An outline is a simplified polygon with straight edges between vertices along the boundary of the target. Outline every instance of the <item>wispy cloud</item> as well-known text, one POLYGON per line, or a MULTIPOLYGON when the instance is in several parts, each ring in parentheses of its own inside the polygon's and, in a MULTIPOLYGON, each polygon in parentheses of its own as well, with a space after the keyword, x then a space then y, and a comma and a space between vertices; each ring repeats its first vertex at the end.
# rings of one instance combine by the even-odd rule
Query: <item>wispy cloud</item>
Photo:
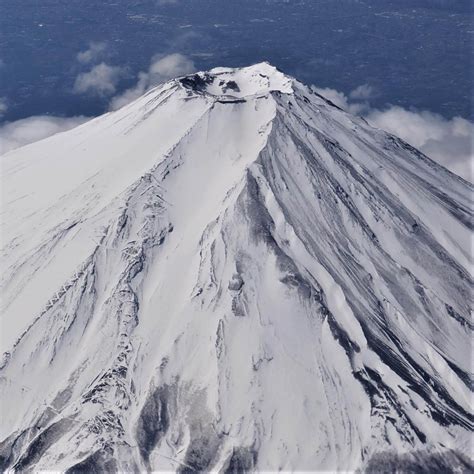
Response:
MULTIPOLYGON (((374 126, 385 130, 398 136, 417 148, 442 165, 466 179, 472 181, 474 156, 473 147, 474 123, 461 117, 447 119, 438 114, 427 111, 410 110, 397 106, 390 106, 383 109, 377 109, 370 106, 370 101, 375 95, 374 89, 366 84, 356 88, 347 95, 334 89, 313 87, 315 91, 324 96, 340 107, 352 113, 362 115, 374 126)), ((35 116, 5 124, 0 127, 0 154, 59 132, 75 127, 89 119, 83 116, 66 118, 47 116, 35 116)), ((136 85, 111 100, 110 108, 115 110, 134 100, 155 85, 171 78, 193 72, 195 68, 194 62, 182 54, 177 53, 164 56, 154 56, 147 71, 138 73, 136 85)), ((74 92, 102 95, 110 95, 116 92, 116 88, 124 69, 101 63, 89 71, 78 76, 74 85, 74 92)), ((8 109, 7 98, 0 98, 0 118, 8 109)))
MULTIPOLYGON (((0 154, 42 139, 60 132, 68 130, 90 119, 86 117, 80 116, 66 118, 44 115, 46 116, 34 116, 16 121, 3 124, 0 128, 0 154)), ((176 53, 164 56, 154 56, 147 71, 143 71, 138 74, 137 84, 112 100, 111 108, 118 108, 137 98, 150 88, 171 78, 193 72, 195 68, 193 61, 181 54, 176 53)), ((108 95, 115 93, 117 85, 124 74, 124 68, 111 66, 104 63, 100 63, 77 77, 74 86, 74 92, 80 94, 108 95)), ((0 116, 8 109, 6 100, 0 98, 0 116)))
POLYGON ((374 98, 375 94, 375 89, 371 86, 367 84, 364 84, 359 86, 350 92, 349 97, 354 100, 368 100, 374 98))
POLYGON ((67 118, 51 116, 34 116, 12 122, 8 122, 0 126, 0 155, 17 148, 45 138, 54 134, 71 129, 89 120, 89 118, 81 116, 67 118))
MULTIPOLYGON (((339 107, 353 114, 360 115, 365 111, 369 109, 369 105, 367 101, 360 102, 358 101, 352 102, 347 95, 342 92, 329 88, 318 88, 313 86, 313 90, 324 97, 332 102, 339 107)), ((356 88, 353 92, 357 91, 360 88, 356 88)))
POLYGON ((88 49, 82 51, 77 54, 76 59, 82 64, 87 64, 96 62, 101 59, 104 55, 107 49, 107 44, 104 42, 90 42, 88 49))
POLYGON ((347 95, 334 89, 312 87, 315 91, 328 99, 338 106, 351 113, 364 116, 373 126, 383 129, 401 138, 424 153, 432 159, 467 180, 473 181, 473 166, 474 154, 473 149, 474 123, 460 117, 449 119, 428 111, 408 110, 399 106, 389 106, 381 110, 370 107, 370 101, 375 95, 375 90, 370 86, 365 84, 356 88, 347 95))
POLYGON ((8 109, 8 105, 6 97, 0 97, 0 118, 2 118, 4 116, 8 109))
POLYGON ((123 68, 116 66, 111 66, 105 63, 100 63, 87 72, 79 74, 76 79, 73 88, 73 92, 77 94, 87 94, 103 96, 115 94, 118 83, 124 73, 123 68))
POLYGON ((175 77, 193 72, 195 68, 194 62, 186 56, 178 53, 174 53, 166 56, 154 56, 147 71, 142 71, 138 73, 138 79, 136 85, 117 96, 112 99, 110 107, 113 111, 129 103, 142 95, 145 91, 158 84, 175 77))

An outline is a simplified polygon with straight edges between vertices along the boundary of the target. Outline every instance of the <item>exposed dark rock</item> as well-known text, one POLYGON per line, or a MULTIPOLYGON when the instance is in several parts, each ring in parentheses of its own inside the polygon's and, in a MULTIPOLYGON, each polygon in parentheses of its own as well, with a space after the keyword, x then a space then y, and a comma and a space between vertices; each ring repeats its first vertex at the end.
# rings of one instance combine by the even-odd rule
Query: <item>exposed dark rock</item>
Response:
POLYGON ((240 92, 240 89, 238 85, 235 81, 231 80, 225 83, 223 90, 225 92, 230 89, 231 90, 236 92, 240 92))
POLYGON ((23 441, 27 438, 29 430, 25 430, 19 434, 18 433, 14 433, 0 443, 0 471, 5 472, 7 468, 11 465, 14 460, 18 455, 22 446, 23 441))
POLYGON ((193 74, 195 75, 190 75, 180 79, 180 83, 185 87, 192 90, 202 92, 205 90, 208 84, 212 83, 213 77, 209 75, 205 74, 204 75, 198 74, 193 74))
POLYGON ((63 434, 67 432, 73 422, 70 418, 64 418, 51 425, 39 434, 28 446, 26 451, 17 462, 14 467, 15 470, 20 472, 28 469, 34 466, 34 465, 43 455, 63 434))
POLYGON ((229 290, 234 291, 239 291, 242 287, 244 284, 244 282, 241 276, 237 274, 234 274, 231 281, 230 281, 228 286, 229 290))
POLYGON ((160 441, 165 434, 169 427, 170 419, 168 410, 170 394, 171 390, 169 386, 164 385, 151 392, 142 408, 136 429, 136 435, 137 441, 141 455, 147 464, 149 461, 150 454, 160 441))
POLYGON ((249 472, 253 471, 257 460, 257 452, 251 448, 234 448, 232 454, 229 459, 227 465, 224 470, 224 474, 237 474, 249 472))
POLYGON ((116 461, 108 456, 104 453, 100 451, 96 451, 96 452, 86 458, 82 461, 71 467, 67 470, 65 474, 110 474, 118 472, 117 468, 116 461))
POLYGON ((433 453, 417 451, 403 455, 399 455, 392 452, 384 452, 375 454, 369 461, 364 471, 367 474, 393 474, 397 473, 410 474, 455 474, 459 473, 466 474, 474 472, 474 466, 468 458, 461 453, 452 450, 448 450, 442 453, 433 453))
POLYGON ((193 438, 186 453, 183 465, 179 470, 180 473, 185 474, 196 472, 208 472, 216 455, 218 447, 217 441, 217 437, 204 435, 204 436, 193 438))

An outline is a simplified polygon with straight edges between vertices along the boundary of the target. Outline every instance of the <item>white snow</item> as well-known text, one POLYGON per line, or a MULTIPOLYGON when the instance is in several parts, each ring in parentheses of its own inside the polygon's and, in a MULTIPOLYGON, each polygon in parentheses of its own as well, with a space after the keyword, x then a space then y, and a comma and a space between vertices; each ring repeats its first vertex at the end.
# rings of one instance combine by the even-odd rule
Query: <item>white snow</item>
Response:
POLYGON ((472 187, 391 136, 338 109, 266 62, 241 69, 219 68, 170 81, 123 108, 68 131, 2 156, 1 350, 5 353, 0 375, 1 405, 0 448, 10 470, 65 470, 87 459, 87 469, 126 471, 177 470, 184 467, 205 471, 238 466, 252 471, 303 470, 351 471, 365 467, 374 453, 445 452, 448 447, 468 454, 470 388, 464 375, 470 373, 471 323, 470 195, 472 187))

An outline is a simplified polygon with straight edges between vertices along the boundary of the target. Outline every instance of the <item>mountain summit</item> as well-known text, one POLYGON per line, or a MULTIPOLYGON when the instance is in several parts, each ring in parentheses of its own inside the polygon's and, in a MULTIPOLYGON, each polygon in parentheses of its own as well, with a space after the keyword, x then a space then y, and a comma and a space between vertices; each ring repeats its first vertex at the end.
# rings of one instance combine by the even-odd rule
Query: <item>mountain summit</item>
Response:
POLYGON ((472 285, 470 243, 473 222, 469 198, 474 188, 399 139, 351 115, 265 62, 243 69, 219 68, 171 80, 121 109, 2 157, 3 191, 1 342, 3 357, 0 373, 1 402, 0 457, 1 469, 82 472, 310 470, 360 470, 368 471, 469 469, 470 436, 472 431, 470 360, 472 285))

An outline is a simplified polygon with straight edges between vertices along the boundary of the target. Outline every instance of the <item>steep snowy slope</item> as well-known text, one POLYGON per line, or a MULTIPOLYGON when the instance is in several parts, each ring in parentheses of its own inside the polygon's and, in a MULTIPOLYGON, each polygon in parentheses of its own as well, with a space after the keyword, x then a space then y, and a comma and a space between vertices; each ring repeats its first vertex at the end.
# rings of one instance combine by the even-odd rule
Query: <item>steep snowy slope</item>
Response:
POLYGON ((2 192, 1 373, 0 461, 2 469, 83 472, 174 470, 186 471, 299 470, 381 470, 382 466, 469 469, 471 419, 471 321, 472 289, 470 243, 472 228, 471 185, 445 170, 402 141, 341 110, 306 87, 265 63, 238 70, 220 68, 170 81, 122 109, 2 157, 2 192))

